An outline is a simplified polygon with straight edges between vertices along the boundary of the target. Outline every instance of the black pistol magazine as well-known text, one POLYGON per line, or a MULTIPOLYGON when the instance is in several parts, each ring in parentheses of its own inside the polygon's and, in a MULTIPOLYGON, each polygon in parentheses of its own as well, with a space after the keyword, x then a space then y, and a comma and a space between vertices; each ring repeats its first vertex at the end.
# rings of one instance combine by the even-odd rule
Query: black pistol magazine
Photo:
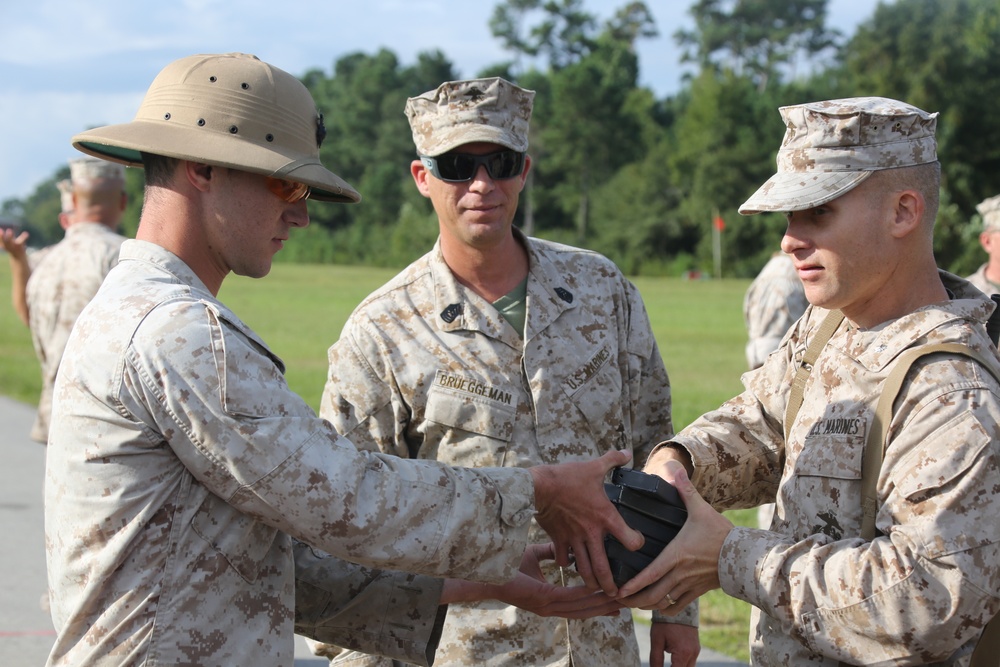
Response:
POLYGON ((646 539, 644 546, 637 551, 631 552, 610 535, 605 538, 605 547, 616 585, 621 586, 649 564, 678 533, 686 520, 687 512, 675 488, 660 477, 631 469, 617 468, 612 472, 611 483, 605 483, 606 494, 628 525, 642 533, 646 539))

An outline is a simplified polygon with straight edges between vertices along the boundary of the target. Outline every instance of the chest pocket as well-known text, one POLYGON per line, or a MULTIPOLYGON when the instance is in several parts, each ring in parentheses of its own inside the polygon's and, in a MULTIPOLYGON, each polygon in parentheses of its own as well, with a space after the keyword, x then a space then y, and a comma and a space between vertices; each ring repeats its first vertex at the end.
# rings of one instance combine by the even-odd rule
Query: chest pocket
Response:
POLYGON ((246 581, 252 583, 256 581, 262 566, 275 540, 278 531, 238 511, 213 494, 208 494, 191 522, 192 529, 216 552, 225 558, 232 568, 246 581))
POLYGON ((623 422, 624 417, 621 407, 623 389, 621 376, 613 354, 607 346, 597 351, 585 365, 578 369, 563 381, 563 389, 585 418, 593 434, 609 447, 622 448, 630 443, 621 441, 628 430, 623 422), (615 434, 608 439, 609 430, 615 434))
POLYGON ((512 438, 517 408, 517 395, 504 387, 484 383, 472 378, 439 372, 428 393, 423 425, 425 445, 420 454, 422 458, 433 458, 450 463, 469 466, 482 466, 501 465, 504 451, 512 438))
POLYGON ((783 512, 790 521, 796 535, 823 534, 833 539, 840 539, 847 535, 858 534, 861 518, 861 507, 859 502, 865 432, 863 426, 858 434, 845 433, 814 435, 806 438, 804 447, 795 459, 785 462, 791 469, 785 473, 790 476, 789 483, 781 486, 779 502, 783 505, 783 512))

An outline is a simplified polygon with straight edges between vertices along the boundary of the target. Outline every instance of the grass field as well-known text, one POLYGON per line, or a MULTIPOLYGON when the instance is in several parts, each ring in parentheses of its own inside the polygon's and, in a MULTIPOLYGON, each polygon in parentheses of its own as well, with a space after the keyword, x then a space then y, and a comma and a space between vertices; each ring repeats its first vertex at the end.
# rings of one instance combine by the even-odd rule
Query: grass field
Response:
MULTIPOLYGON (((276 264, 268 278, 257 280, 231 276, 225 283, 219 297, 255 330, 286 363, 288 384, 317 410, 326 376, 326 350, 338 337, 344 323, 359 300, 394 274, 393 270, 321 265, 276 264)), ((745 367, 745 335, 740 304, 749 281, 685 281, 667 278, 640 278, 635 281, 645 301, 672 384, 675 428, 679 429, 741 390, 739 378, 745 367)), ((0 393, 32 404, 37 400, 40 380, 29 334, 9 305, 10 276, 8 261, 0 261, 0 300, 7 302, 0 305, 0 393)), ((702 644, 715 650, 747 661, 748 605, 716 591, 703 598, 701 609, 702 644)), ((754 510, 728 513, 735 523, 754 526, 754 510)))

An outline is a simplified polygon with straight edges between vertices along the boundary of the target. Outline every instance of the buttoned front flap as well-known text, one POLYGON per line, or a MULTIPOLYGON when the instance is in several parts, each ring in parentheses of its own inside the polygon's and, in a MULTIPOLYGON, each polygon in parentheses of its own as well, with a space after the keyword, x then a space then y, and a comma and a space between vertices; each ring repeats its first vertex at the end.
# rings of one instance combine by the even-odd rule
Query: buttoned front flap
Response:
POLYGON ((508 453, 508 446, 513 434, 517 407, 515 394, 507 389, 486 383, 472 377, 439 371, 427 395, 425 417, 419 424, 423 442, 419 455, 423 458, 433 458, 448 464, 475 467, 503 466, 508 453))
POLYGON ((464 431, 484 435, 506 443, 511 439, 517 407, 515 394, 508 388, 469 376, 439 370, 428 394, 425 419, 464 431))
MULTIPOLYGON (((563 381, 563 389, 584 416, 594 434, 604 434, 609 428, 623 431, 621 402, 623 389, 621 373, 614 357, 615 353, 609 346, 604 345, 586 357, 587 361, 580 367, 573 369, 563 381)), ((606 443, 620 448, 627 446, 627 442, 606 443)))
POLYGON ((263 564, 276 538, 277 530, 240 512, 214 494, 208 494, 192 521, 192 529, 216 552, 222 555, 237 573, 248 582, 255 583, 263 564))
POLYGON ((814 423, 802 449, 785 464, 791 466, 791 476, 779 491, 779 501, 789 522, 803 527, 805 534, 824 534, 836 540, 860 531, 862 459, 866 432, 864 420, 855 419, 825 418, 814 423))

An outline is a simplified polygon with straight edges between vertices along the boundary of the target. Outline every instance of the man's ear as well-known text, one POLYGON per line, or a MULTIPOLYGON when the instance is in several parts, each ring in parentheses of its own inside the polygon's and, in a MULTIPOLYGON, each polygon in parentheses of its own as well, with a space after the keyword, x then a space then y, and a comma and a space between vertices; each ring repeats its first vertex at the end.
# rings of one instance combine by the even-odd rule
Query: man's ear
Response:
POLYGON ((892 202, 894 206, 895 218, 892 230, 893 237, 902 238, 921 226, 925 209, 925 202, 922 194, 918 190, 908 189, 894 193, 892 202))
POLYGON ((428 181, 430 174, 428 170, 419 158, 411 162, 411 174, 418 190, 424 197, 430 198, 430 193, 428 181))
POLYGON ((209 189, 213 174, 213 167, 207 164, 189 161, 184 161, 184 172, 189 182, 197 189, 206 193, 209 189))
POLYGON ((529 172, 532 166, 532 160, 530 155, 526 153, 524 157, 524 167, 523 171, 521 175, 521 179, 522 187, 525 182, 527 178, 529 172))

